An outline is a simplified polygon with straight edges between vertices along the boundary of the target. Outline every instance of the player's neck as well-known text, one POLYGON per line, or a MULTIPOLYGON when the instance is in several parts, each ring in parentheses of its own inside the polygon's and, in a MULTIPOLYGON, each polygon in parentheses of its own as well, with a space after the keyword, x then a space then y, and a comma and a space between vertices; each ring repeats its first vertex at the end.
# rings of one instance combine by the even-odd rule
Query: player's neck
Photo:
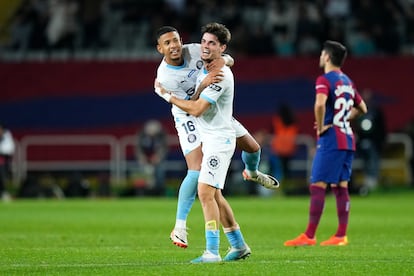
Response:
POLYGON ((166 58, 164 59, 167 64, 174 66, 180 66, 184 64, 184 60, 182 56, 181 58, 173 60, 174 59, 168 59, 166 58))
POLYGON ((325 74, 330 72, 333 71, 340 71, 341 69, 340 67, 332 65, 333 64, 326 64, 324 68, 324 70, 325 74))
POLYGON ((220 58, 218 57, 219 58, 214 58, 206 60, 203 60, 203 64, 207 71, 210 72, 210 70, 207 70, 210 68, 209 65, 211 63, 216 59, 220 58))

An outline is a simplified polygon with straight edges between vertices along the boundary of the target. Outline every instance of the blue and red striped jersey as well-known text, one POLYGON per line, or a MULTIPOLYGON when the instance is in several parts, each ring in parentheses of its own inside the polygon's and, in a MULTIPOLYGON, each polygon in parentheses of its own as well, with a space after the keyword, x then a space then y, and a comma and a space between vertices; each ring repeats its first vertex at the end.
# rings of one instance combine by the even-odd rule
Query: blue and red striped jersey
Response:
POLYGON ((318 138, 318 148, 326 150, 351 150, 355 151, 355 138, 350 124, 349 117, 353 107, 359 105, 362 99, 350 78, 340 70, 334 70, 318 77, 316 81, 316 93, 322 93, 327 95, 326 109, 324 121, 325 125, 331 124, 334 126, 318 138))

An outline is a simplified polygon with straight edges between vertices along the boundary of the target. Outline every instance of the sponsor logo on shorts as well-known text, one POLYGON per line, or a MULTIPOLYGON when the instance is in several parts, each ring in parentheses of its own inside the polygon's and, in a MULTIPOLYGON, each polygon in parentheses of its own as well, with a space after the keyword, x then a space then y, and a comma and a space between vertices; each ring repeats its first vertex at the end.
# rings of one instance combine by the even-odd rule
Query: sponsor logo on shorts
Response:
POLYGON ((194 143, 197 139, 196 135, 192 134, 188 135, 188 139, 187 137, 189 143, 194 143))
POLYGON ((213 170, 215 170, 219 168, 220 166, 220 161, 219 157, 215 156, 210 156, 208 159, 207 163, 209 168, 213 170))

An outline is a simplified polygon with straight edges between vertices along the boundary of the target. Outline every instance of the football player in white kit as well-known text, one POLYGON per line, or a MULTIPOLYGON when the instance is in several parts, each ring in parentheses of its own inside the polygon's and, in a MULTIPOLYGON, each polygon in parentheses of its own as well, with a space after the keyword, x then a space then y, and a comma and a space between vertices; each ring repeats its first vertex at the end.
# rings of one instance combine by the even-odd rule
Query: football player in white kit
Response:
MULTIPOLYGON (((163 26, 157 32, 157 49, 164 57, 157 70, 157 80, 165 89, 181 99, 192 99, 198 96, 195 89, 196 79, 200 70, 203 65, 201 58, 200 44, 189 44, 183 45, 178 32, 175 28, 168 26, 163 26)), ((195 122, 195 118, 175 105, 172 105, 172 112, 180 143, 181 148, 186 160, 188 171, 179 189, 177 209, 175 226, 170 236, 175 245, 185 248, 188 246, 186 226, 186 221, 193 203, 195 199, 202 155, 201 148, 201 142, 198 127, 195 122)), ((242 176, 247 180, 251 180, 257 182, 266 187, 273 189, 279 187, 279 182, 271 176, 262 173, 258 171, 261 149, 259 145, 243 126, 239 122, 233 118, 233 127, 236 131, 237 145, 242 151, 242 159, 245 164, 245 169, 242 176)), ((206 78, 200 86, 205 87, 213 82, 219 82, 223 74, 213 68, 220 69, 225 63, 230 66, 233 64, 232 58, 226 55, 221 59, 217 59, 208 65, 211 72, 206 78)))
MULTIPOLYGON (((223 66, 221 70, 223 77, 219 82, 208 85, 201 93, 198 99, 194 101, 190 101, 176 97, 163 88, 158 82, 155 86, 156 92, 167 101, 195 117, 196 122, 202 143, 202 151, 203 155, 198 182, 198 195, 202 206, 205 222, 206 249, 201 256, 191 261, 193 263, 218 262, 222 260, 219 251, 220 235, 220 221, 231 247, 223 260, 228 261, 233 261, 246 258, 251 254, 251 250, 245 242, 239 226, 234 217, 231 207, 221 193, 236 145, 236 133, 232 121, 234 90, 234 77, 229 67, 223 66)), ((216 59, 220 59, 231 37, 229 30, 224 25, 217 23, 209 23, 202 28, 201 53, 204 65, 197 79, 197 87, 208 74, 207 65, 216 59)))

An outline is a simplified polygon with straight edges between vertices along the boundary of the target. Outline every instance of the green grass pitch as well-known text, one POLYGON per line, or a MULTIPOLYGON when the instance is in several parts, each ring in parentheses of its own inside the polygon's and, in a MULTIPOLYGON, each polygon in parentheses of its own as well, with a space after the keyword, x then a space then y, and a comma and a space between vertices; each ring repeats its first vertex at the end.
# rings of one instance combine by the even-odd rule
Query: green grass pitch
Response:
MULTIPOLYGON (((357 196, 351 197, 351 213, 348 234, 350 245, 343 247, 322 247, 318 245, 311 247, 290 248, 282 246, 285 240, 293 238, 305 230, 308 214, 309 196, 289 197, 277 195, 269 198, 247 197, 228 197, 246 239, 252 250, 251 258, 237 262, 209 264, 189 264, 190 260, 200 255, 204 248, 203 219, 200 204, 197 200, 188 219, 190 248, 184 249, 173 246, 168 239, 175 220, 176 198, 157 198, 62 200, 45 199, 33 200, 16 200, 9 203, 0 203, 0 275, 414 275, 414 193, 409 191, 404 193, 374 194, 364 198, 357 196)), ((317 234, 318 243, 335 233, 337 225, 335 199, 329 194, 317 234)), ((223 233, 221 239, 221 253, 223 257, 229 245, 223 233)))

